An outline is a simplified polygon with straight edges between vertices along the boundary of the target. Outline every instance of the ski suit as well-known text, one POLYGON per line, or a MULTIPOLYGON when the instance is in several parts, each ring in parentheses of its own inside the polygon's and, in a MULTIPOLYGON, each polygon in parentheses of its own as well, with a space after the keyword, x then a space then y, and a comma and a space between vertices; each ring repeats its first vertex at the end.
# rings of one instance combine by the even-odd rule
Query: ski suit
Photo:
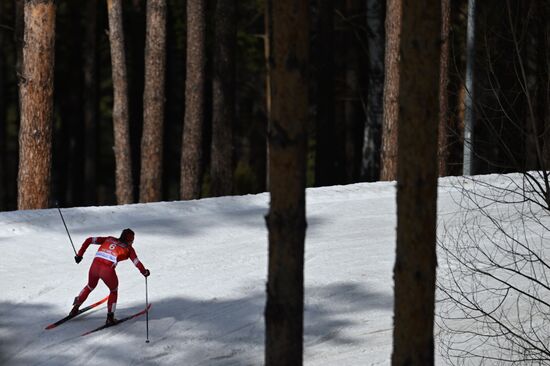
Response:
POLYGON ((145 275, 146 269, 139 260, 133 247, 121 241, 117 238, 108 236, 110 237, 91 237, 86 239, 82 245, 77 255, 82 257, 90 244, 100 245, 89 271, 88 283, 82 290, 77 298, 77 302, 81 304, 86 300, 91 291, 92 292, 101 278, 110 290, 108 302, 108 312, 113 314, 116 309, 116 304, 118 293, 118 279, 115 270, 117 263, 130 258, 141 273, 145 275))

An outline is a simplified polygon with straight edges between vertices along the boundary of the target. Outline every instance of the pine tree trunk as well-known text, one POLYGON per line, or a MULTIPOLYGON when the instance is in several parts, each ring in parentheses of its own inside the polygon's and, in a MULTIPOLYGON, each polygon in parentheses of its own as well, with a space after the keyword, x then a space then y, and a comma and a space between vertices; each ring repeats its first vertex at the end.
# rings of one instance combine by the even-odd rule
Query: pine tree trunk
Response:
POLYGON ((543 149, 540 168, 546 171, 550 170, 550 79, 550 24, 547 19, 550 15, 550 4, 547 2, 541 2, 539 16, 537 20, 538 28, 538 34, 537 41, 539 45, 537 56, 537 85, 538 91, 536 103, 537 107, 537 113, 543 125, 542 140, 543 149))
POLYGON ((211 159, 211 192, 213 196, 220 196, 232 194, 233 188, 233 128, 235 117, 235 57, 236 35, 236 5, 234 0, 217 0, 215 16, 216 21, 214 53, 213 96, 213 109, 211 159))
POLYGON ((166 40, 166 0, 147 0, 147 23, 145 57, 145 86, 143 99, 144 121, 141 145, 140 202, 151 202, 160 201, 162 197, 162 182, 163 138, 165 91, 166 40))
POLYGON ((309 40, 308 23, 309 2, 292 0, 268 0, 267 5, 268 32, 271 49, 270 87, 271 103, 271 112, 268 136, 270 152, 269 168, 270 190, 270 209, 266 219, 269 235, 269 261, 268 268, 267 301, 265 312, 266 329, 265 346, 265 362, 266 366, 281 365, 301 365, 303 346, 304 245, 306 228, 305 203, 308 103, 308 89, 307 76, 309 40))
POLYGON ((97 53, 97 26, 98 0, 90 0, 86 3, 84 44, 82 52, 83 57, 82 61, 83 65, 83 107, 85 138, 84 141, 84 185, 86 188, 84 194, 84 201, 86 205, 94 205, 97 201, 97 191, 96 187, 97 181, 96 175, 97 163, 96 156, 97 152, 98 120, 98 76, 97 53))
POLYGON ((202 151, 204 109, 206 50, 206 0, 188 0, 187 5, 187 56, 185 98, 185 109, 181 164, 180 195, 183 200, 200 198, 201 188, 202 160, 202 151))
MULTIPOLYGON (((8 152, 6 136, 7 126, 6 122, 7 106, 6 89, 8 88, 8 84, 5 71, 5 61, 7 54, 5 37, 4 33, 0 31, 0 211, 6 210, 7 206, 7 186, 6 184, 8 175, 7 166, 7 152, 8 152)), ((4 3, 0 3, 0 22, 5 21, 1 15, 5 12, 4 3)))
POLYGON ((381 164, 381 168, 380 179, 384 181, 395 180, 397 177, 397 143, 398 127, 397 123, 398 113, 399 84, 400 78, 398 65, 400 61, 399 49, 400 45, 401 32, 402 0, 387 0, 386 27, 385 73, 384 92, 384 107, 382 133, 381 164))
POLYGON ((462 175, 463 145, 465 107, 466 90, 465 83, 465 69, 467 14, 467 0, 460 0, 458 1, 451 1, 451 8, 450 12, 451 20, 450 35, 451 39, 450 50, 450 61, 448 71, 448 108, 449 112, 448 117, 449 126, 447 138, 448 143, 448 158, 447 171, 448 175, 462 175))
POLYGON ((109 27, 109 35, 111 51, 112 73, 114 97, 113 112, 114 144, 114 150, 116 166, 116 195, 118 204, 127 204, 133 202, 133 189, 131 159, 128 105, 128 86, 126 60, 124 44, 122 5, 122 0, 107 0, 109 27))
POLYGON ((22 75, 20 87, 21 103, 21 123, 19 135, 19 154, 20 160, 18 178, 18 210, 48 208, 51 173, 51 143, 53 112, 53 86, 55 42, 55 21, 56 9, 54 0, 30 0, 25 2, 24 13, 25 28, 24 37, 22 75))
POLYGON ((384 80, 385 33, 384 25, 385 13, 385 0, 367 0, 367 9, 368 73, 367 113, 364 131, 361 171, 361 179, 368 181, 377 181, 380 176, 380 164, 381 134, 383 118, 384 103, 383 105, 384 80))
POLYGON ((441 22, 441 0, 422 2, 411 0, 402 0, 403 10, 400 52, 402 58, 399 63, 400 80, 399 87, 398 141, 397 212, 397 236, 396 259, 394 270, 395 291, 392 365, 434 365, 434 334, 435 284, 437 263, 436 254, 437 179, 438 175, 437 148, 439 115, 438 110, 439 65, 441 22))
POLYGON ((449 144, 450 127, 449 124, 449 100, 448 95, 449 73, 448 69, 449 67, 450 29, 450 22, 451 0, 441 0, 442 20, 441 34, 440 71, 439 98, 439 127, 438 150, 439 176, 448 176, 449 144))

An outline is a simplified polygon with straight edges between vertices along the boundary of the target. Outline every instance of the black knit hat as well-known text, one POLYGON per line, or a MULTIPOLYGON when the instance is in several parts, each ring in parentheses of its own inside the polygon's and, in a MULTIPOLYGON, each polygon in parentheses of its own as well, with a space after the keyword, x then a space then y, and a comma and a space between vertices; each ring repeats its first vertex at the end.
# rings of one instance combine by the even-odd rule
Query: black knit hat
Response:
POLYGON ((127 244, 131 244, 133 242, 135 234, 134 233, 131 229, 127 228, 123 230, 120 236, 119 240, 127 244))

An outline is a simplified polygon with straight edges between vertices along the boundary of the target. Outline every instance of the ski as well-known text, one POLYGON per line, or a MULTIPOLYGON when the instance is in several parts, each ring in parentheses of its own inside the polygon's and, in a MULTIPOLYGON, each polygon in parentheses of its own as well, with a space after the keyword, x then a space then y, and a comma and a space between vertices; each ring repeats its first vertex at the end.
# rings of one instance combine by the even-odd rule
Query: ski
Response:
POLYGON ((68 315, 65 317, 49 325, 45 328, 47 330, 52 329, 79 315, 102 304, 106 302, 107 301, 109 296, 106 296, 106 297, 99 301, 95 303, 85 307, 81 309, 74 315, 68 315))
POLYGON ((106 324, 94 329, 84 333, 81 336, 89 335, 90 334, 110 327, 118 325, 124 322, 142 315, 148 312, 152 304, 149 304, 146 308, 134 314, 127 316, 123 318, 119 319, 117 323, 109 325, 106 324))

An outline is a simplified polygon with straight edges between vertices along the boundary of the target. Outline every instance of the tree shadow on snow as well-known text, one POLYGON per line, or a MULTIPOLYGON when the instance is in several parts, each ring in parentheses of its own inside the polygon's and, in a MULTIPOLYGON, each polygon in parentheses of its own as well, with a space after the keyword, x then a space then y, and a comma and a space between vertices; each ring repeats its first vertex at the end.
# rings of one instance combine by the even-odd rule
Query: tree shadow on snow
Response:
MULTIPOLYGON (((57 319, 60 315, 47 306, 41 306, 0 302, 0 364, 28 365, 99 364, 166 365, 174 364, 197 365, 253 365, 263 363, 265 292, 255 291, 238 298, 222 298, 200 299, 188 297, 173 297, 156 300, 149 315, 149 335, 152 343, 145 344, 145 317, 141 317, 107 330, 84 337, 79 336, 82 332, 93 328, 102 322, 105 315, 103 310, 79 321, 75 320, 52 331, 44 331, 45 322, 57 319)), ((369 290, 365 285, 347 282, 315 287, 308 287, 306 291, 304 323, 304 349, 321 344, 334 347, 365 342, 346 330, 355 327, 362 327, 369 317, 378 317, 381 311, 392 312, 393 300, 391 293, 381 293, 369 290)), ((136 311, 140 307, 118 309, 119 316, 136 311)))

